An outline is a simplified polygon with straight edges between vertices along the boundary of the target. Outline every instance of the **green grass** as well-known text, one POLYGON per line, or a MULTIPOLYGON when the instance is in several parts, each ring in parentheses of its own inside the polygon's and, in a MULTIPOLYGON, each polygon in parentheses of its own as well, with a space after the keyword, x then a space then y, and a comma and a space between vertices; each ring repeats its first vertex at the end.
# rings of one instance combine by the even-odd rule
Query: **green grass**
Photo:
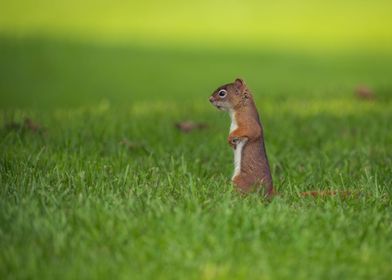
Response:
POLYGON ((16 39, 3 36, 0 40, 0 105, 1 115, 0 152, 0 279, 314 279, 390 279, 392 274, 392 188, 392 104, 391 57, 378 55, 324 56, 266 51, 255 52, 146 48, 84 44, 46 39, 16 39), (233 192, 230 183, 232 168, 232 153, 226 143, 230 119, 210 106, 207 99, 214 88, 239 76, 245 78, 254 93, 264 123, 266 142, 276 187, 281 194, 269 203, 257 195, 242 197, 233 192), (297 194, 303 190, 353 190, 354 197, 303 198, 297 194), (174 123, 186 119, 208 123, 208 129, 183 135, 174 128, 174 123), (41 134, 24 129, 6 129, 11 122, 22 123, 27 116, 47 129, 41 134), (378 99, 370 102, 355 99, 353 89, 361 83, 374 89, 378 99), (125 138, 144 147, 129 149, 121 143, 125 138))

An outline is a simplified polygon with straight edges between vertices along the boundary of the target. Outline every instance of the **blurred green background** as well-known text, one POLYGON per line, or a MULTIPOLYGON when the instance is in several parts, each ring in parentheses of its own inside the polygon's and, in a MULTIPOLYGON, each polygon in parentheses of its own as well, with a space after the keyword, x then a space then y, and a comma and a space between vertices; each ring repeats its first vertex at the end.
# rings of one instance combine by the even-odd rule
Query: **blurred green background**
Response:
POLYGON ((249 0, 243 1, 193 1, 189 2, 179 1, 101 1, 25 1, 2 1, 0 27, 3 33, 26 35, 38 35, 42 34, 59 37, 68 37, 102 42, 109 41, 113 42, 187 45, 196 48, 201 45, 219 48, 229 48, 258 49, 267 47, 272 48, 318 50, 334 50, 347 49, 356 50, 371 49, 389 51, 392 45, 391 30, 391 2, 386 0, 369 1, 365 0, 329 1, 295 1, 279 0, 274 2, 249 0))
POLYGON ((0 0, 0 279, 342 279, 390 279, 392 252, 392 133, 392 2, 387 0, 277 1, 130 1, 0 0), (208 98, 213 90, 237 77, 244 78, 254 95, 264 125, 266 145, 275 186, 280 195, 268 203, 256 196, 241 197, 231 191, 232 153, 226 143, 230 118, 210 105, 208 98), (351 190, 355 196, 306 199, 297 194, 310 190, 351 190), (185 134, 173 125, 186 120, 204 124, 206 128, 185 134))
POLYGON ((176 1, 25 1, 2 1, 0 12, 0 46, 1 72, 0 95, 2 107, 31 105, 54 107, 58 105, 92 103, 102 100, 115 100, 122 105, 126 100, 187 99, 197 99, 202 95, 206 96, 217 86, 239 76, 245 78, 258 94, 288 97, 300 92, 306 96, 320 94, 326 97, 347 94, 357 86, 364 84, 384 92, 390 89, 390 66, 392 47, 392 20, 390 16, 392 5, 389 1, 285 1, 194 1, 190 2, 176 1))
POLYGON ((367 84, 384 92, 390 88, 390 66, 392 47, 392 20, 390 16, 392 5, 389 1, 285 1, 194 1, 190 2, 176 1, 2 1, 0 12, 0 69, 1 73, 0 93, 1 107, 40 106, 51 107, 92 103, 105 99, 124 104, 127 100, 186 99, 198 99, 201 95, 206 96, 217 86, 239 76, 245 78, 258 94, 276 96, 292 96, 299 92, 307 96, 317 94, 326 96, 346 94, 359 84, 367 84))

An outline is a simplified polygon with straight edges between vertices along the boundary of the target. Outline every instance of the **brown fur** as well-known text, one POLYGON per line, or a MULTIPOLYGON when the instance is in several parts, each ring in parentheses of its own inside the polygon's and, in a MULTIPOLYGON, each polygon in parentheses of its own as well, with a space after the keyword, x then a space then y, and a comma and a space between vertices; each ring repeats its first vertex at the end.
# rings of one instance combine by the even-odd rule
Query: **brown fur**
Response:
POLYGON ((210 102, 218 108, 231 112, 236 120, 237 128, 230 133, 228 137, 228 143, 234 149, 236 149, 237 143, 242 140, 247 140, 242 152, 240 173, 233 178, 233 183, 238 191, 245 193, 258 190, 263 186, 265 194, 269 196, 273 194, 273 184, 268 160, 264 143, 264 137, 262 125, 259 116, 253 97, 243 80, 237 79, 232 83, 224 85, 215 90, 210 98, 210 102), (221 90, 226 90, 226 96, 222 98, 219 94, 221 90))

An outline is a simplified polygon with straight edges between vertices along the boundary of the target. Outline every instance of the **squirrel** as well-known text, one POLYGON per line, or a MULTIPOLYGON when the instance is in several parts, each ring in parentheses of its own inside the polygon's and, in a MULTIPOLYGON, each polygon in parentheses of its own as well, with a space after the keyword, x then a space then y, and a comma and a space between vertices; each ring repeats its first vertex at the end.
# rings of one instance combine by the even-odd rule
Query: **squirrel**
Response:
POLYGON ((242 79, 237 78, 233 83, 226 84, 217 88, 210 97, 209 101, 220 110, 227 111, 231 118, 230 133, 227 140, 234 152, 234 173, 232 179, 233 184, 238 191, 242 193, 248 193, 253 191, 262 189, 267 197, 273 196, 274 192, 272 178, 264 141, 264 134, 263 129, 257 109, 252 95, 245 83, 242 79))
MULTIPOLYGON (((242 193, 247 193, 260 190, 264 191, 264 195, 269 198, 279 194, 274 190, 270 168, 264 141, 264 134, 263 129, 257 109, 252 95, 245 83, 242 79, 238 78, 232 83, 226 84, 217 88, 209 98, 209 100, 214 106, 220 110, 227 111, 231 119, 230 132, 227 140, 234 152, 234 173, 232 178, 232 182, 236 190, 242 193)), ((328 190, 324 191, 311 191, 299 193, 302 197, 308 197, 333 196, 338 195, 345 197, 352 196, 356 192, 348 191, 339 191, 328 190)))

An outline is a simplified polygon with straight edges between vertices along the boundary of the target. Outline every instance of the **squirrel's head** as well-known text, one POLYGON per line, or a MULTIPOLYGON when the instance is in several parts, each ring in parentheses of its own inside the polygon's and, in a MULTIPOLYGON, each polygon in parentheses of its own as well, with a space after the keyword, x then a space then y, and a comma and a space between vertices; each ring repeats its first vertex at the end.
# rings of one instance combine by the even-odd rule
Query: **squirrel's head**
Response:
POLYGON ((228 111, 233 110, 245 101, 250 96, 245 83, 242 79, 237 78, 234 82, 221 86, 213 92, 213 94, 209 97, 209 101, 216 107, 221 110, 228 111))

